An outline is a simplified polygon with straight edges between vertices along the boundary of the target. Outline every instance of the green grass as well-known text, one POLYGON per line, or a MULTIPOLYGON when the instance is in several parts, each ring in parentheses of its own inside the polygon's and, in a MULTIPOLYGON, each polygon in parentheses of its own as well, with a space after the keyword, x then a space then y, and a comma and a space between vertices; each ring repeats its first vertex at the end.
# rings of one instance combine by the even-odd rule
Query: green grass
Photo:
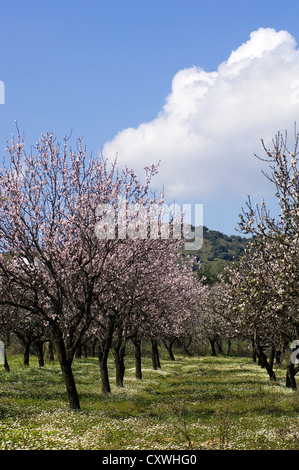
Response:
POLYGON ((59 365, 46 363, 45 368, 39 369, 35 358, 31 356, 30 367, 22 367, 22 356, 10 356, 9 361, 12 372, 6 373, 2 366, 0 370, 0 449, 151 449, 299 449, 299 432, 297 428, 299 408, 299 392, 284 387, 284 369, 276 370, 277 384, 270 384, 266 372, 246 358, 178 357, 175 362, 162 360, 162 370, 152 371, 149 357, 143 359, 143 380, 136 381, 133 358, 127 357, 124 389, 114 386, 114 372, 112 359, 110 365, 112 394, 102 395, 97 359, 76 360, 73 367, 82 410, 76 412, 69 410, 59 365))

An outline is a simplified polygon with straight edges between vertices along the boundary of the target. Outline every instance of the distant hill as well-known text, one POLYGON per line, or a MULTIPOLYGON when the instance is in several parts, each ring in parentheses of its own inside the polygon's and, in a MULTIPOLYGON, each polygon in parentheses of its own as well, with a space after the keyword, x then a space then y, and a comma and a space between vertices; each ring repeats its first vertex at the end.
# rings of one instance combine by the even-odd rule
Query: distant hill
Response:
MULTIPOLYGON (((199 271, 199 278, 205 277, 207 283, 211 284, 217 281, 217 276, 223 272, 224 267, 236 260, 242 255, 250 239, 241 236, 231 235, 229 236, 218 231, 214 230, 210 230, 204 226, 203 229, 203 244, 201 249, 196 254, 197 260, 200 261, 201 267, 199 271)), ((187 255, 188 251, 185 252, 187 255)))

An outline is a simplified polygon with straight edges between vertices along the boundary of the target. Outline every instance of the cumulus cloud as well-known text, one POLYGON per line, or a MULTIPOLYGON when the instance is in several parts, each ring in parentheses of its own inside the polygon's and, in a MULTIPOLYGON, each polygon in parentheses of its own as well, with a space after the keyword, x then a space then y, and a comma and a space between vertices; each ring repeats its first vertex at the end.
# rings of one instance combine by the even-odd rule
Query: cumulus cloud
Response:
POLYGON ((144 166, 161 160, 160 172, 155 181, 157 186, 161 188, 163 184, 167 196, 178 201, 190 201, 201 202, 209 198, 214 200, 227 196, 232 198, 254 193, 261 194, 265 191, 264 176, 260 176, 261 162, 254 158, 254 153, 262 154, 260 141, 262 137, 269 145, 277 132, 292 128, 299 115, 299 92, 299 52, 294 38, 286 31, 279 31, 269 28, 262 28, 251 33, 249 39, 230 54, 227 60, 220 64, 215 71, 207 72, 197 65, 178 71, 173 79, 171 91, 167 97, 163 108, 154 120, 141 124, 136 128, 128 128, 118 133, 112 141, 106 143, 103 148, 104 157, 113 158, 117 153, 119 165, 125 164, 140 172, 144 166))

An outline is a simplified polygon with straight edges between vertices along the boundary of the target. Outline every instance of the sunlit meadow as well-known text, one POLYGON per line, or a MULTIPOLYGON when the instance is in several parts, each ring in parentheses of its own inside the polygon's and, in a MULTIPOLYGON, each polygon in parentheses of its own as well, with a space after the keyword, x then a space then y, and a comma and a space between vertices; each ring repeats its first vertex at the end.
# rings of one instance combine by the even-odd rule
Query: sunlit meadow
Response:
POLYGON ((269 382, 266 372, 248 358, 202 357, 191 357, 178 356, 174 362, 163 359, 161 370, 152 370, 150 358, 143 358, 143 379, 136 381, 133 358, 127 357, 124 389, 114 386, 113 358, 110 358, 111 385, 112 393, 108 395, 101 394, 99 368, 96 358, 77 359, 74 364, 74 371, 80 397, 82 411, 70 411, 59 365, 47 363, 44 368, 38 368, 36 359, 32 356, 29 368, 23 366, 21 356, 10 356, 11 372, 6 372, 2 367, 0 373, 0 449, 99 449, 103 450, 156 449, 299 449, 298 415, 299 411, 299 393, 284 387, 284 369, 277 369, 277 381, 274 385, 269 382))

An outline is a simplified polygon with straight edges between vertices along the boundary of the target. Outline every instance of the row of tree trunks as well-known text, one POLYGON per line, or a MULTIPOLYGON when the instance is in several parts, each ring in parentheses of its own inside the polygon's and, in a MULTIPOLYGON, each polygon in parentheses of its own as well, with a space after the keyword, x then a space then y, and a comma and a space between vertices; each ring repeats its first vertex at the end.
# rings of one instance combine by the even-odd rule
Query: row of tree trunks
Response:
POLYGON ((47 353, 49 362, 54 361, 54 354, 53 345, 52 341, 30 341, 23 339, 19 338, 23 347, 23 366, 30 366, 30 354, 32 350, 37 355, 38 359, 39 367, 44 367, 45 361, 45 355, 44 346, 46 342, 47 348, 47 353))
MULTIPOLYGON (((122 334, 121 329, 118 333, 116 341, 112 348, 111 348, 113 336, 113 324, 111 324, 106 336, 98 346, 98 355, 101 381, 102 393, 111 393, 111 390, 108 371, 108 356, 111 349, 114 355, 114 359, 116 375, 116 386, 123 387, 125 368, 124 359, 125 355, 126 341, 122 334)), ((54 338, 55 350, 57 354, 65 384, 69 403, 71 409, 76 410, 80 410, 80 404, 72 368, 73 355, 69 356, 66 351, 64 341, 58 337, 54 338)), ((135 375, 138 380, 142 380, 142 357, 141 346, 142 338, 137 337, 132 339, 135 350, 135 375)), ((155 370, 161 367, 159 355, 158 344, 156 340, 151 340, 152 352, 152 365, 155 370)), ((44 341, 36 342, 35 351, 38 355, 40 368, 44 366, 44 341)), ((31 342, 23 342, 24 350, 24 365, 28 366, 31 342)), ((54 360, 54 351, 53 342, 49 341, 47 351, 49 360, 54 360)), ((5 353, 5 370, 10 370, 5 353)), ((80 350, 79 348, 81 358, 81 347, 80 350)))
MULTIPOLYGON (((262 347, 258 346, 255 348, 253 348, 253 360, 256 361, 256 355, 258 359, 258 364, 263 368, 265 368, 268 374, 271 381, 276 381, 276 376, 273 368, 275 358, 277 364, 281 364, 281 351, 277 351, 273 345, 270 350, 269 357, 268 359, 262 347)), ((295 365, 290 359, 287 355, 286 360, 287 364, 286 369, 286 375, 285 384, 287 388, 297 389, 296 379, 295 377, 299 370, 299 365, 295 365)))

